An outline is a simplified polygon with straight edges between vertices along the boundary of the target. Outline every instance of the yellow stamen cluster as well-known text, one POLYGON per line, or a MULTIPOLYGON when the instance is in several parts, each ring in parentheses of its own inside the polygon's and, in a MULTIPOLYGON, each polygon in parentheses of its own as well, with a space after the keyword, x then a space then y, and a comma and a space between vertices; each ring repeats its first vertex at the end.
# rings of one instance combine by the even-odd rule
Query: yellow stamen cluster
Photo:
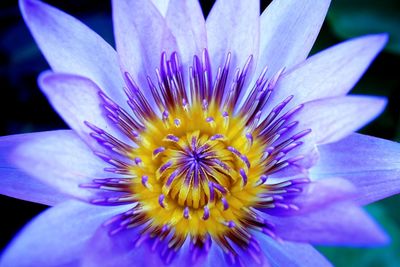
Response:
POLYGON ((138 163, 130 167, 130 172, 134 177, 131 189, 143 211, 152 221, 152 226, 170 225, 175 231, 175 235, 182 237, 190 236, 195 237, 201 237, 209 234, 214 237, 223 236, 233 225, 240 226, 244 224, 243 220, 248 212, 248 208, 255 204, 261 188, 257 186, 261 176, 266 172, 261 157, 266 146, 256 137, 246 132, 245 119, 241 116, 233 116, 231 112, 223 112, 213 103, 206 105, 198 101, 189 105, 179 105, 163 114, 162 118, 152 118, 147 121, 144 130, 137 141, 138 147, 129 156, 138 163))

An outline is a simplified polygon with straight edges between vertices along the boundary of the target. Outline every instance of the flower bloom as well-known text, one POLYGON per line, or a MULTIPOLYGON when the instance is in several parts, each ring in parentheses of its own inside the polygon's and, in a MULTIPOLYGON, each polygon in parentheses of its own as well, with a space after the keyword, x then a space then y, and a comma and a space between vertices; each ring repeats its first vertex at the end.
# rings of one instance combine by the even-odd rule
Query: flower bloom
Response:
POLYGON ((330 1, 295 1, 275 0, 260 16, 259 1, 217 0, 206 22, 196 0, 149 1, 113 0, 113 18, 117 52, 96 34, 74 18, 46 4, 32 0, 20 0, 20 6, 26 22, 52 69, 39 77, 39 85, 57 111, 72 129, 3 137, 0 141, 1 164, 9 168, 2 172, 1 190, 3 194, 53 206, 30 223, 2 254, 2 266, 253 266, 330 266, 329 262, 308 244, 374 245, 386 243, 387 237, 359 206, 399 193, 399 145, 388 141, 353 133, 378 115, 385 106, 386 99, 369 96, 346 96, 388 39, 386 35, 372 35, 350 40, 307 58, 327 11, 330 1))

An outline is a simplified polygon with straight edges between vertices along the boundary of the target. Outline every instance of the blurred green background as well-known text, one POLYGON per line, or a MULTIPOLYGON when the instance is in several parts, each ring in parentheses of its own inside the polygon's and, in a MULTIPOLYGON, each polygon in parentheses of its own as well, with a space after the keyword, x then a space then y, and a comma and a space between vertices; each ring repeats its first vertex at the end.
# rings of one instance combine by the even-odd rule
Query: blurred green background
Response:
MULTIPOLYGON (((390 42, 354 89, 352 93, 387 96, 389 103, 384 113, 375 121, 360 131, 363 133, 396 141, 400 140, 400 0, 333 0, 326 20, 312 53, 315 53, 325 48, 349 38, 365 34, 386 32, 390 34, 390 42)), ((49 68, 20 17, 17 0, 1 0, 0 5, 0 84, 1 88, 0 105, 0 135, 56 129, 67 127, 49 105, 37 87, 36 78, 40 72, 49 68)), ((393 267, 400 266, 400 196, 395 196, 366 207, 368 211, 386 230, 392 238, 392 244, 378 248, 352 248, 318 247, 336 266, 355 266, 370 267, 374 266, 393 267)), ((113 45, 111 17, 111 9, 109 1, 91 1, 87 0, 65 1, 52 0, 48 2, 74 15, 94 29, 113 45)), ((39 205, 0 196, 0 211, 2 215, 1 224, 0 249, 5 246, 18 230, 34 216, 46 207, 39 205)), ((201 1, 205 14, 208 13, 213 1, 201 1)), ((262 1, 263 9, 270 1, 262 1)))

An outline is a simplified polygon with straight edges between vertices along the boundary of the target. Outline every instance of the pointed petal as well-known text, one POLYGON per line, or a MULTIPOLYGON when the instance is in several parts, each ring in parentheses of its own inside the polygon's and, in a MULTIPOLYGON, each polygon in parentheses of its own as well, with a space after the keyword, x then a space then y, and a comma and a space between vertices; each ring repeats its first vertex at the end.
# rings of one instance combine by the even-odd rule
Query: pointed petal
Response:
POLYGON ((354 132, 367 124, 379 115, 383 110, 386 104, 386 99, 380 97, 362 96, 348 96, 344 97, 339 97, 317 100, 305 103, 303 108, 294 119, 299 121, 299 129, 311 129, 314 133, 317 144, 320 144, 334 142, 354 132))
POLYGON ((122 70, 129 72, 150 101, 155 105, 147 83, 147 76, 151 77, 152 81, 156 83, 155 69, 160 66, 161 53, 165 51, 170 55, 173 52, 178 50, 175 38, 170 31, 165 20, 162 16, 159 11, 150 0, 112 0, 113 13, 113 17, 116 45, 120 60, 122 70))
POLYGON ((97 150, 105 150, 99 145, 95 139, 88 135, 92 130, 83 122, 87 121, 108 132, 115 137, 129 144, 132 142, 123 134, 117 129, 106 116, 104 110, 101 105, 100 88, 90 80, 86 78, 75 75, 45 72, 39 78, 39 86, 45 94, 54 108, 72 129, 91 147, 97 150))
POLYGON ((170 0, 166 20, 168 26, 175 37, 177 42, 183 67, 183 74, 187 74, 188 67, 191 65, 194 55, 201 56, 203 49, 207 48, 207 42, 205 22, 199 2, 196 0, 170 0))
POLYGON ((45 211, 28 224, 8 246, 3 253, 0 262, 0 266, 17 266, 21 267, 40 266, 44 267, 59 266, 78 266, 80 258, 82 255, 84 246, 87 241, 93 234, 99 225, 109 218, 120 212, 122 208, 108 207, 99 207, 75 201, 67 201, 45 211))
POLYGON ((126 106, 124 94, 122 87, 124 83, 119 69, 119 65, 117 55, 113 48, 94 32, 86 26, 71 16, 57 9, 39 1, 33 0, 20 0, 20 8, 24 18, 32 34, 52 69, 57 72, 62 72, 76 74, 90 78, 93 81, 118 103, 124 106, 126 106))
POLYGON ((298 216, 282 217, 268 217, 267 220, 273 224, 277 236, 285 240, 315 244, 332 245, 349 245, 353 246, 382 245, 388 243, 388 237, 370 217, 367 213, 357 206, 351 203, 345 202, 340 202, 331 205, 320 210, 298 216))
POLYGON ((295 96, 290 105, 294 106, 305 102, 318 99, 345 95, 351 90, 386 43, 388 38, 386 34, 380 34, 376 35, 371 35, 353 39, 336 45, 317 54, 311 57, 282 75, 277 84, 271 97, 271 106, 278 103, 289 95, 295 96))
POLYGON ((229 51, 232 55, 229 82, 231 81, 236 68, 242 68, 249 56, 253 55, 253 66, 257 63, 259 44, 259 11, 260 13, 259 1, 223 0, 217 0, 209 14, 206 21, 208 45, 214 76, 218 67, 222 66, 229 51))
POLYGON ((27 142, 32 139, 38 138, 40 139, 42 135, 46 136, 50 133, 33 133, 31 134, 23 134, 0 137, 0 193, 4 195, 28 201, 39 203, 46 205, 52 206, 67 200, 68 197, 51 187, 28 175, 26 173, 19 169, 11 162, 10 157, 11 151, 16 148, 19 144, 27 142))
POLYGON ((260 244, 263 249, 264 253, 271 263, 271 267, 289 266, 296 267, 310 266, 321 267, 327 267, 332 265, 327 259, 309 244, 305 244, 289 242, 278 242, 264 235, 258 233, 256 237, 260 244))
POLYGON ((46 132, 38 134, 32 134, 28 140, 23 140, 15 149, 10 157, 11 161, 18 167, 27 173, 40 181, 53 187, 61 192, 71 196, 86 200, 96 195, 90 191, 79 187, 80 184, 90 182, 96 178, 102 178, 105 174, 103 170, 107 165, 95 156, 87 146, 73 131, 66 130, 46 132))
POLYGON ((392 195, 400 193, 400 144, 398 143, 369 136, 358 134, 353 134, 337 142, 320 146, 321 158, 317 165, 312 170, 312 177, 319 178, 334 175, 338 175, 352 182, 357 188, 359 192, 357 202, 364 205, 374 202, 392 195))
POLYGON ((281 216, 291 216, 309 213, 319 210, 336 202, 351 200, 355 199, 357 191, 354 185, 345 179, 337 178, 327 178, 314 181, 301 187, 302 193, 292 199, 284 201, 285 204, 295 205, 299 209, 293 209, 277 208, 264 210, 265 213, 281 216))
POLYGON ((282 68, 290 68, 305 59, 310 51, 316 39, 321 27, 331 0, 322 0, 318 1, 306 0, 291 1, 281 0, 274 0, 266 9, 262 14, 260 18, 260 55, 256 74, 260 73, 265 66, 270 67, 268 72, 270 77, 282 68))

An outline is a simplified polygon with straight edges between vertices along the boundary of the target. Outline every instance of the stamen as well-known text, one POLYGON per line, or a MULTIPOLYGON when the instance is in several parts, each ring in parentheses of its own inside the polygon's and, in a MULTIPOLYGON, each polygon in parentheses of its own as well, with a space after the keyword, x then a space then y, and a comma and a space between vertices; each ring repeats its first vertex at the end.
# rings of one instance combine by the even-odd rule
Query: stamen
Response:
POLYGON ((160 147, 156 148, 153 152, 153 159, 155 158, 161 153, 165 151, 165 147, 160 147))
POLYGON ((156 80, 146 77, 154 101, 147 98, 129 73, 124 73, 126 101, 132 110, 126 111, 103 93, 98 93, 106 114, 117 130, 128 138, 124 141, 86 121, 90 136, 103 148, 100 152, 95 152, 98 157, 113 166, 103 169, 118 177, 95 179, 79 187, 109 192, 91 202, 100 205, 114 205, 131 204, 134 208, 113 218, 109 223, 111 235, 133 227, 140 227, 140 234, 133 246, 138 246, 147 240, 151 241, 151 250, 160 250, 165 264, 171 262, 186 240, 190 238, 191 259, 196 260, 202 252, 206 253, 213 241, 218 244, 232 263, 243 264, 237 250, 247 253, 250 260, 261 264, 260 248, 252 235, 252 231, 260 231, 278 240, 273 226, 262 216, 263 212, 293 213, 302 208, 292 201, 298 194, 302 193, 309 179, 294 179, 279 183, 266 183, 270 175, 296 163, 301 166, 299 162, 305 157, 295 153, 297 148, 307 141, 303 139, 311 130, 297 129, 300 124, 295 117, 303 106, 288 107, 294 96, 289 96, 271 109, 269 100, 284 69, 280 70, 269 81, 266 66, 242 101, 247 75, 251 67, 253 56, 249 57, 242 69, 230 66, 232 54, 228 53, 223 66, 218 67, 214 81, 208 51, 204 49, 201 57, 193 56, 193 65, 189 69, 187 86, 182 73, 186 72, 180 64, 178 54, 174 51, 169 58, 166 52, 162 52, 159 68, 155 69, 156 80), (228 73, 233 67, 234 73, 228 73))
POLYGON ((239 171, 242 178, 243 186, 246 186, 248 179, 247 175, 244 170, 245 169, 240 169, 240 171, 239 171))
POLYGON ((185 219, 189 219, 189 209, 190 208, 186 207, 185 206, 183 215, 185 219))
POLYGON ((162 194, 161 194, 158 199, 159 204, 162 208, 166 208, 164 200, 165 200, 165 196, 162 194))
POLYGON ((229 207, 229 205, 225 197, 223 197, 222 196, 221 201, 223 205, 224 210, 227 210, 229 207))
POLYGON ((204 211, 202 219, 203 217, 203 220, 208 220, 208 219, 210 215, 209 207, 207 205, 205 206, 204 207, 204 211))

